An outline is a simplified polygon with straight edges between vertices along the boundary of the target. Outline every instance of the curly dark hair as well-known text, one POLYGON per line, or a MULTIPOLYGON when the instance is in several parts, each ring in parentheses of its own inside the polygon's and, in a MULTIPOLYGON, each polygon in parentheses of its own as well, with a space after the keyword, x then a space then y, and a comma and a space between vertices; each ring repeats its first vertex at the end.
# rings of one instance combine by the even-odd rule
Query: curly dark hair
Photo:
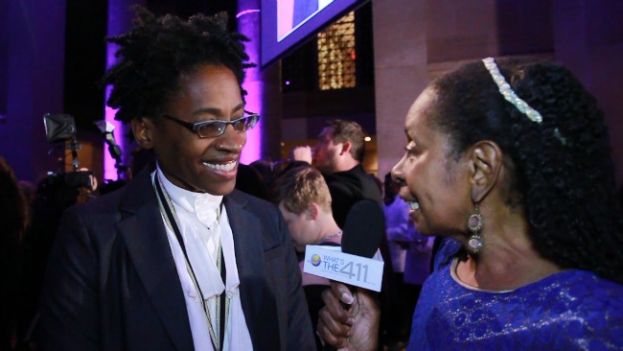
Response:
POLYGON ((121 60, 104 76, 104 83, 114 86, 107 103, 110 107, 118 109, 115 119, 125 122, 144 116, 156 117, 171 95, 178 88, 181 75, 191 72, 202 64, 223 65, 229 68, 235 75, 241 85, 244 78, 244 69, 254 65, 247 62, 249 58, 244 51, 243 42, 249 40, 241 34, 227 31, 227 13, 220 13, 213 16, 198 14, 192 16, 186 21, 172 15, 157 17, 145 8, 138 5, 135 9, 136 15, 133 28, 125 34, 107 39, 119 46, 116 56, 121 60))
POLYGON ((521 206, 526 214, 530 229, 529 236, 535 249, 545 258, 564 268, 575 268, 593 271, 606 278, 623 283, 623 223, 615 195, 614 167, 610 152, 607 128, 595 100, 566 68, 547 62, 525 62, 500 60, 498 66, 515 93, 530 106, 541 113, 543 120, 540 124, 531 121, 513 105, 505 100, 482 62, 468 64, 432 83, 438 97, 430 121, 450 136, 454 153, 457 157, 470 146, 480 140, 490 140, 498 144, 506 156, 513 173, 510 186, 509 206, 521 206))

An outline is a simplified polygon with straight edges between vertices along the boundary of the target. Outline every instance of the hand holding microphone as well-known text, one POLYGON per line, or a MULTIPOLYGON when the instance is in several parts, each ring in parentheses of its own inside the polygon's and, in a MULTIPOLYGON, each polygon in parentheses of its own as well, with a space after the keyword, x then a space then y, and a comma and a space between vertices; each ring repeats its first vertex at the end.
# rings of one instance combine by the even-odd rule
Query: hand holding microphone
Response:
MULTIPOLYGON (((322 297, 325 304, 319 313, 317 331, 322 339, 328 344, 342 350, 355 350, 359 351, 376 350, 378 342, 378 335, 380 315, 380 310, 371 291, 359 288, 349 287, 343 283, 331 282, 331 288, 324 291, 322 297)), ((355 204, 348 213, 343 229, 342 252, 363 257, 373 257, 379 248, 385 229, 383 213, 378 203, 370 200, 362 200, 355 204)))
POLYGON ((331 288, 324 291, 322 298, 325 305, 319 312, 317 331, 322 340, 328 344, 340 350, 358 351, 377 350, 380 318, 380 310, 373 294, 369 290, 359 289, 351 292, 346 285, 336 282, 331 282, 331 288), (348 309, 343 306, 347 305, 348 309))

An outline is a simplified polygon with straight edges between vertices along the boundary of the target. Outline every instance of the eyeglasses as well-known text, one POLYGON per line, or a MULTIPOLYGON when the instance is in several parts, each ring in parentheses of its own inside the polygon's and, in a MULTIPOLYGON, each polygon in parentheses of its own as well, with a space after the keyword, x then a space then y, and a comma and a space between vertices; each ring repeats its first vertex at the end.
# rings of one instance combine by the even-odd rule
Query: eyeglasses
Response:
POLYGON ((236 131, 241 133, 253 128, 257 123, 260 117, 258 114, 252 113, 244 110, 245 115, 243 117, 230 121, 214 120, 202 121, 191 123, 184 121, 170 115, 164 114, 160 116, 172 121, 173 121, 195 133, 201 138, 213 138, 224 134, 228 125, 231 125, 236 131))

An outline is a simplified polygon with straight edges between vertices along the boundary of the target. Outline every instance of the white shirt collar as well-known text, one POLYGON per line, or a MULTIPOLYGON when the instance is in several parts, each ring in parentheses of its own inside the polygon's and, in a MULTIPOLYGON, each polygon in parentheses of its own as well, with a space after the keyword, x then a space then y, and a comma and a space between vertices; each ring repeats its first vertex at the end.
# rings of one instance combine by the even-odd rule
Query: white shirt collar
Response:
POLYGON ((218 211, 223 199, 223 195, 214 195, 207 193, 194 192, 181 188, 170 181, 164 174, 158 164, 157 169, 157 175, 160 181, 173 203, 189 213, 195 215, 203 224, 210 226, 217 220, 218 211))

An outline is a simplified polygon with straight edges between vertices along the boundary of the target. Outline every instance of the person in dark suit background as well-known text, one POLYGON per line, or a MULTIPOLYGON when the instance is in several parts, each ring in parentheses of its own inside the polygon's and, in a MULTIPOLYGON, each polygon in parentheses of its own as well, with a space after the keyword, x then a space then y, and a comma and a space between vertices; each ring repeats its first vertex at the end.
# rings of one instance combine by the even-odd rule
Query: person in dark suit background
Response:
POLYGON ((369 199, 377 202, 382 206, 382 197, 381 190, 372 176, 366 173, 362 165, 364 158, 365 140, 365 133, 362 127, 357 122, 339 119, 335 119, 328 122, 326 127, 322 130, 318 137, 318 141, 313 150, 308 146, 298 146, 293 151, 293 159, 300 161, 305 161, 311 164, 322 172, 329 187, 332 199, 332 211, 338 225, 343 226, 347 213, 354 204, 363 199, 369 199))
POLYGON ((259 116, 245 111, 241 85, 248 62, 240 34, 227 32, 225 16, 192 16, 186 21, 170 15, 159 18, 139 7, 135 27, 126 34, 109 39, 119 46, 119 61, 106 75, 105 82, 114 86, 107 105, 117 109, 116 119, 131 123, 134 137, 141 148, 154 150, 157 160, 156 171, 140 173, 125 187, 85 205, 71 208, 63 216, 56 242, 51 252, 42 295, 38 337, 40 349, 85 350, 97 349, 108 350, 314 350, 315 346, 295 254, 284 222, 275 206, 234 189, 240 153, 246 139, 246 131, 254 126, 259 116))

